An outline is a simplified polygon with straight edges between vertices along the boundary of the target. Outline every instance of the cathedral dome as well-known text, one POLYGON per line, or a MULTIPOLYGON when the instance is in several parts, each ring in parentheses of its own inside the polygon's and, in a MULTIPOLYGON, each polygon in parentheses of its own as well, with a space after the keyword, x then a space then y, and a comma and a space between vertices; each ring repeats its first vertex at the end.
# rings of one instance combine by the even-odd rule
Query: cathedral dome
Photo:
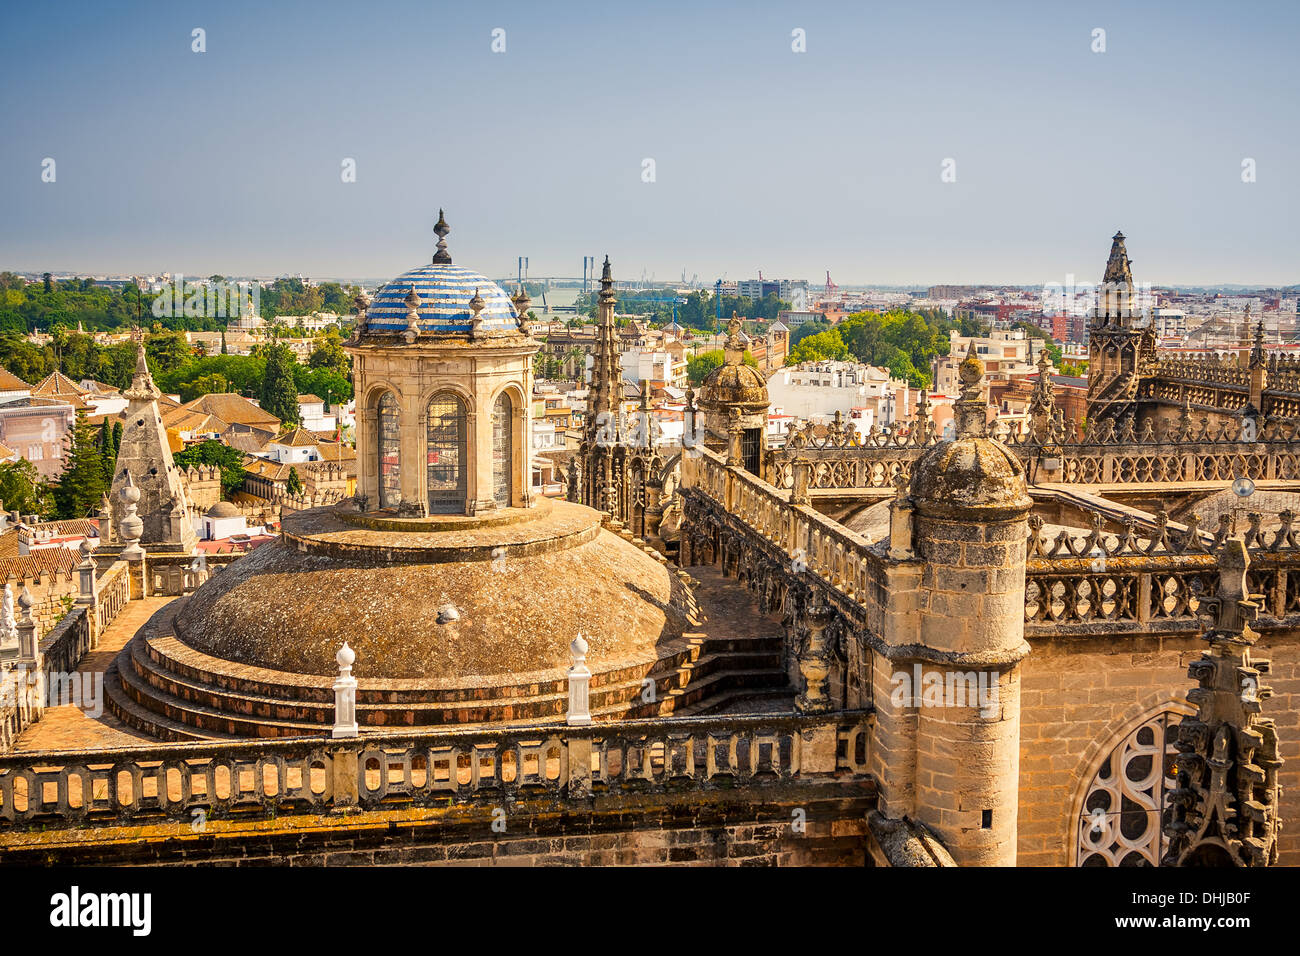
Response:
POLYGON ((408 305, 406 301, 413 289, 421 302, 416 308, 420 330, 440 334, 470 333, 473 323, 470 301, 477 294, 484 304, 479 316, 482 330, 491 331, 514 331, 517 327, 516 312, 507 294, 487 277, 465 268, 449 264, 428 264, 409 271, 391 280, 376 293, 367 310, 367 325, 371 330, 401 332, 407 328, 408 305))
POLYGON ((411 307, 415 309, 419 332, 445 335, 468 334, 476 329, 475 308, 479 332, 512 332, 518 329, 518 313, 510 298, 499 286, 482 274, 453 264, 447 250, 445 237, 450 231, 441 212, 435 231, 439 237, 437 251, 430 263, 411 270, 389 281, 375 294, 366 311, 366 326, 369 331, 399 333, 408 329, 411 307))
POLYGON ((315 509, 286 516, 281 540, 262 546, 197 589, 176 616, 176 636, 191 647, 213 657, 277 671, 322 676, 333 673, 336 653, 345 640, 357 653, 356 676, 365 679, 417 681, 424 685, 475 687, 561 676, 570 663, 569 644, 579 632, 589 641, 593 668, 608 669, 655 663, 661 643, 674 641, 689 627, 677 579, 663 565, 600 525, 599 514, 580 505, 548 501, 539 514, 486 520, 447 518, 428 523, 429 531, 391 531, 385 522, 349 523, 347 509, 315 509))

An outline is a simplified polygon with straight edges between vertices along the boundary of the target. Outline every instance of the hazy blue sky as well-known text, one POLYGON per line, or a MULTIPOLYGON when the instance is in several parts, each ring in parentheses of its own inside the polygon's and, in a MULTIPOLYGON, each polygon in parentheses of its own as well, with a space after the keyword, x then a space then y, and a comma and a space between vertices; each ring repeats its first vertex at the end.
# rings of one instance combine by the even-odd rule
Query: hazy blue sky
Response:
POLYGON ((1113 231, 1123 228, 1140 282, 1300 283, 1299 2, 1270 3, 713 3, 209 2, 111 3, 9 3, 0 42, 0 99, 8 127, 0 142, 0 268, 390 276, 428 260, 438 206, 446 207, 454 261, 493 275, 514 273, 516 255, 530 255, 532 275, 578 275, 583 254, 611 255, 618 277, 752 275, 880 283, 1099 280, 1113 231), (207 53, 191 53, 192 28, 206 29, 207 53), (343 158, 356 159, 357 182, 340 182, 343 158), (1244 157, 1257 161, 1257 183, 1240 181, 1244 157), (56 159, 57 182, 41 182, 43 158, 56 159), (792 29, 806 30, 807 53, 792 53, 792 29), (943 159, 955 159, 957 182, 939 181, 943 159), (1106 29, 1106 53, 1091 52, 1093 28, 1106 29), (490 51, 495 27, 506 30, 506 53, 490 51), (642 182, 642 159, 655 159, 656 182, 642 182))

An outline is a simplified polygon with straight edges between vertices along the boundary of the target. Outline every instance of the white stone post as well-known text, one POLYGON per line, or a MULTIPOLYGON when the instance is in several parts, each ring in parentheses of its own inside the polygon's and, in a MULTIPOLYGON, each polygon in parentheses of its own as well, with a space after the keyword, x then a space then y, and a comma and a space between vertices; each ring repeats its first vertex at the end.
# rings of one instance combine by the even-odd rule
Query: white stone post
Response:
POLYGON ((83 559, 78 566, 79 584, 79 594, 75 603, 94 607, 97 602, 98 592, 98 583, 96 577, 96 567, 91 555, 94 549, 87 538, 81 544, 79 549, 83 559))
POLYGON ((355 658, 355 653, 345 642, 336 655, 336 660, 339 666, 339 675, 333 685, 335 696, 335 719, 332 734, 333 739, 357 737, 360 733, 356 718, 356 693, 358 681, 351 674, 351 668, 355 658))
POLYGON ((568 708, 566 723, 571 726, 588 726, 593 723, 589 710, 589 687, 591 672, 585 662, 588 645, 580 633, 571 644, 570 649, 574 663, 568 671, 568 708))
POLYGON ((43 665, 37 632, 37 623, 31 610, 35 600, 25 585, 18 598, 20 616, 17 626, 19 638, 18 668, 24 674, 22 692, 27 702, 29 720, 39 719, 44 709, 44 684, 43 665))

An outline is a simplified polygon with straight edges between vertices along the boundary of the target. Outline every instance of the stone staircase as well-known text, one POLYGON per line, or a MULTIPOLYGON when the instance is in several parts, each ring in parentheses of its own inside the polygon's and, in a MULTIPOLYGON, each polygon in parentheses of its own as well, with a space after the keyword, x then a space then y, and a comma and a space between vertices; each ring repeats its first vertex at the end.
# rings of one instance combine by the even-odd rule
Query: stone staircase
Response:
MULTIPOLYGON (((250 668, 205 655, 166 633, 150 633, 146 628, 129 641, 105 673, 105 692, 108 709, 128 726, 164 740, 183 740, 328 735, 333 723, 333 680, 250 668)), ((781 665, 782 638, 774 636, 711 639, 690 634, 661 648, 660 659, 648 668, 642 664, 594 676, 590 689, 590 710, 596 720, 708 714, 724 708, 733 713, 752 699, 757 709, 769 711, 794 695, 781 665), (654 680, 654 693, 650 695, 647 680, 654 680)), ((567 704, 567 682, 561 678, 505 686, 439 690, 398 681, 382 688, 362 686, 358 693, 358 720, 363 730, 473 726, 478 724, 562 722, 567 704)))

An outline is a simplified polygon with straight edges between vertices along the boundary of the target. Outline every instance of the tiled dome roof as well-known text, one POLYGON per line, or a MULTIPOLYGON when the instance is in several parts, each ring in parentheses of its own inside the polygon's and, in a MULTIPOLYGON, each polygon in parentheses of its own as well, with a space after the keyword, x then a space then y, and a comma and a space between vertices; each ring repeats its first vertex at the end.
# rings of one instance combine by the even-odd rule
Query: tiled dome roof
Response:
POLYGON ((401 331, 406 329, 408 308, 405 302, 413 287, 421 302, 417 309, 420 331, 446 334, 470 332, 472 327, 470 301, 477 292, 485 304, 480 316, 482 329, 486 331, 511 331, 517 328, 516 311, 506 293, 492 281, 479 273, 451 264, 427 264, 392 279, 376 293, 366 312, 367 324, 371 329, 401 331))

